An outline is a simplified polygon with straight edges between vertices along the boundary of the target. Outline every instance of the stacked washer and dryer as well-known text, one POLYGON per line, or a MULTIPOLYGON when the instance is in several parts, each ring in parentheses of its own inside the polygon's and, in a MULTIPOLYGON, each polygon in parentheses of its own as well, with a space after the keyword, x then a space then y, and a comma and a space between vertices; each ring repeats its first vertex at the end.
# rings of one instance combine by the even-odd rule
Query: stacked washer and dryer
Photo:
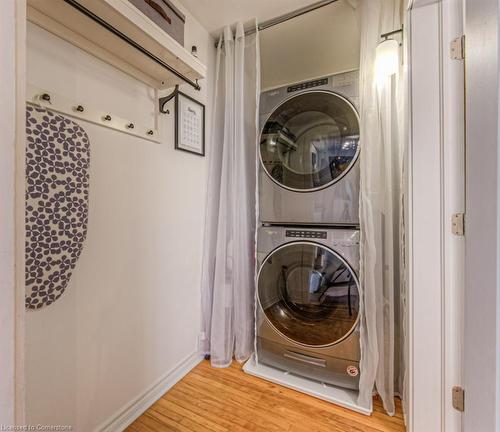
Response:
POLYGON ((360 352, 359 333, 359 294, 358 282, 359 260, 359 157, 358 72, 353 71, 271 90, 261 94, 260 109, 259 220, 257 243, 258 274, 257 279, 257 357, 259 363, 317 381, 351 389, 358 389, 360 352))

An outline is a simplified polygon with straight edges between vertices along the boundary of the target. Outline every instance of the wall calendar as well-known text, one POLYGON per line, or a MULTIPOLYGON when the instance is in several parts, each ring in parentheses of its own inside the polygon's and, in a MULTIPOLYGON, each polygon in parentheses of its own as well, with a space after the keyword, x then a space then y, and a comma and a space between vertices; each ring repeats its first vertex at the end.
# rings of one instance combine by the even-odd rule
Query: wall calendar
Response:
POLYGON ((205 106, 189 96, 177 90, 175 98, 175 148, 181 150, 196 154, 203 156, 205 155, 205 106))

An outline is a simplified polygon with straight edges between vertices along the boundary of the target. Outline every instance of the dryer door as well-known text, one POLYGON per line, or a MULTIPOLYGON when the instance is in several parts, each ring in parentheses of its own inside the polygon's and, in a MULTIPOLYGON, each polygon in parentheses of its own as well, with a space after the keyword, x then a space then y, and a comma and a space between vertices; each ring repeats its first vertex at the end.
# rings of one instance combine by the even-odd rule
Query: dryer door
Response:
POLYGON ((277 331, 294 342, 313 347, 326 346, 340 342, 354 330, 358 319, 359 309, 359 293, 356 275, 344 259, 332 250, 313 242, 294 242, 275 249, 265 260, 258 275, 258 295, 260 304, 268 320, 277 331))
POLYGON ((322 189, 340 180, 350 169, 356 161, 359 151, 359 119, 354 106, 345 98, 335 93, 323 91, 310 91, 290 98, 275 109, 263 127, 260 142, 260 154, 261 162, 266 172, 274 182, 289 190, 306 192, 322 189))

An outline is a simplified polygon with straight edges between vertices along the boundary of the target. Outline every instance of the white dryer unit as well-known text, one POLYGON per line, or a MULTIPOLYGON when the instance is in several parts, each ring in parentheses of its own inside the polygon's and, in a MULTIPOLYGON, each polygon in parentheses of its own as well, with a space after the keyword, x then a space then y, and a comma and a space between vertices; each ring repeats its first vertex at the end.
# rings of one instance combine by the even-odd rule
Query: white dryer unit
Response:
POLYGON ((257 281, 257 354, 258 362, 321 382, 352 389, 358 389, 360 352, 359 333, 359 293, 357 276, 359 265, 359 230, 285 227, 260 227, 258 234, 258 261, 259 271, 257 281))
POLYGON ((358 160, 359 150, 359 119, 356 108, 358 101, 358 71, 352 71, 267 91, 260 95, 260 124, 261 130, 259 150, 260 158, 259 181, 260 218, 262 222, 271 224, 336 225, 358 226, 359 222, 359 167, 358 160))

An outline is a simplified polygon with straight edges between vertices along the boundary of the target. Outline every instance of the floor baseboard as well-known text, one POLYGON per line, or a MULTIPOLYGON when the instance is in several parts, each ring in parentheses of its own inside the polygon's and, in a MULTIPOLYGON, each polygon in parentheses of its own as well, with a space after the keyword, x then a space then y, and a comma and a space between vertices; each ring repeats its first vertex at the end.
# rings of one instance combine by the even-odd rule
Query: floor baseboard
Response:
POLYGON ((203 353, 195 352, 177 364, 172 370, 167 373, 140 396, 117 412, 113 417, 96 428, 94 432, 115 432, 122 431, 134 421, 150 407, 157 400, 180 380, 199 363, 204 359, 203 353))

